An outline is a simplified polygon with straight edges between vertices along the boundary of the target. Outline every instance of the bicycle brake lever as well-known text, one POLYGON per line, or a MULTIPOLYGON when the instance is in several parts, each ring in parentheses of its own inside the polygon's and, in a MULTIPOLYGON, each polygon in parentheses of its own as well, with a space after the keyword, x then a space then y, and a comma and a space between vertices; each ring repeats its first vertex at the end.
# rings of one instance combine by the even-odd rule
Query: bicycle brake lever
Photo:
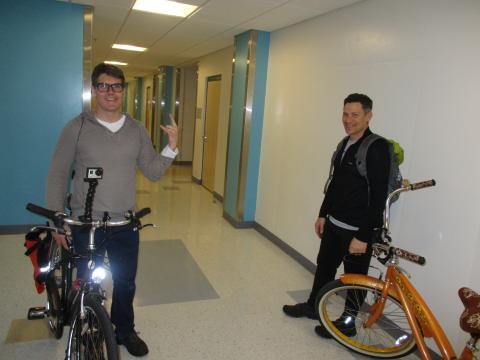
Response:
POLYGON ((138 230, 140 230, 144 228, 149 227, 157 228, 158 226, 154 224, 150 223, 148 224, 140 225, 135 228, 138 230))
POLYGON ((373 245, 373 254, 381 264, 385 265, 392 255, 391 247, 387 244, 382 244, 378 243, 373 245))
POLYGON ((138 222, 136 226, 135 226, 133 230, 136 231, 138 231, 144 228, 149 227, 157 228, 158 226, 154 224, 150 223, 142 225, 138 220, 138 222))

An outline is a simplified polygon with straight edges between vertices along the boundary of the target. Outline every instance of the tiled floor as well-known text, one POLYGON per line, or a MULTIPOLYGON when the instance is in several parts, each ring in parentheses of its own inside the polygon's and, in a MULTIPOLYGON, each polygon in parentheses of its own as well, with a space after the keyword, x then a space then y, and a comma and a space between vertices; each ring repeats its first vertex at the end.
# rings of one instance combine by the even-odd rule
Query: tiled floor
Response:
MULTIPOLYGON (((147 359, 187 360, 246 359, 265 360, 357 359, 362 358, 344 349, 332 341, 319 338, 313 331, 316 321, 287 318, 281 311, 281 305, 298 301, 312 283, 312 275, 268 240, 252 229, 234 229, 222 216, 222 205, 204 188, 191 182, 190 167, 178 166, 170 169, 167 175, 158 183, 151 183, 139 176, 137 197, 139 207, 150 206, 153 212, 145 220, 156 223, 159 227, 145 229, 141 236, 140 266, 137 280, 136 327, 151 349, 147 359)), ((67 335, 59 340, 46 337, 42 321, 24 321, 28 307, 43 305, 45 296, 35 294, 32 277, 32 268, 24 253, 22 234, 0 236, 1 305, 0 316, 0 359, 63 359, 67 335), (28 340, 36 337, 41 340, 28 340)), ((121 359, 133 358, 121 347, 121 359)))

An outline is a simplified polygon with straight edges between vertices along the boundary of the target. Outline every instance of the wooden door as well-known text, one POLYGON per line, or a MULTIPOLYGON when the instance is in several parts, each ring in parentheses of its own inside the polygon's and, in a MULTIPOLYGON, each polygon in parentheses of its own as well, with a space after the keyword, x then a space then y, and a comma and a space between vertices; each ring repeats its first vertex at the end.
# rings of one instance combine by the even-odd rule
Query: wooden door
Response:
POLYGON ((219 118, 219 110, 221 87, 221 77, 212 77, 207 80, 207 89, 205 117, 205 128, 203 140, 204 144, 203 156, 202 183, 205 188, 212 192, 214 191, 216 155, 217 139, 217 134, 219 118))

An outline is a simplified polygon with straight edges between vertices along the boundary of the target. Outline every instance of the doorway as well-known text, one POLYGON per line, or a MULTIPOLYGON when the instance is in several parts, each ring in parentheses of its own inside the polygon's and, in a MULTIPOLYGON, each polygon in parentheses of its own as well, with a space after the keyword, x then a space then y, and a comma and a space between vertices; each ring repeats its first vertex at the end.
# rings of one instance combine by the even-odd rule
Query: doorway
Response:
POLYGON ((205 124, 203 140, 204 145, 203 150, 202 183, 205 188, 212 192, 214 192, 216 155, 218 126, 219 118, 219 110, 221 90, 221 75, 207 77, 206 103, 205 118, 205 124))

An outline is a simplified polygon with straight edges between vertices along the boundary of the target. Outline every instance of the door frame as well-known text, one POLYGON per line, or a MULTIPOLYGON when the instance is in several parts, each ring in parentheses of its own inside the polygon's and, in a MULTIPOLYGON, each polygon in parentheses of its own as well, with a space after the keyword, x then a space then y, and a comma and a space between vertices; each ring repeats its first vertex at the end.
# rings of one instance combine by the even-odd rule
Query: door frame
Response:
MULTIPOLYGON (((222 77, 221 73, 216 75, 208 76, 206 79, 205 91, 204 108, 205 109, 204 114, 204 119, 202 139, 202 163, 201 182, 203 186, 204 187, 208 190, 211 191, 205 187, 204 182, 205 159, 205 143, 203 140, 205 136, 207 125, 207 112, 208 90, 208 86, 209 82, 218 81, 222 81, 222 77)), ((218 122, 217 124, 217 143, 218 141, 218 122)), ((212 193, 214 193, 214 189, 211 189, 212 193)), ((220 90, 220 96, 221 94, 221 88, 220 90)))

